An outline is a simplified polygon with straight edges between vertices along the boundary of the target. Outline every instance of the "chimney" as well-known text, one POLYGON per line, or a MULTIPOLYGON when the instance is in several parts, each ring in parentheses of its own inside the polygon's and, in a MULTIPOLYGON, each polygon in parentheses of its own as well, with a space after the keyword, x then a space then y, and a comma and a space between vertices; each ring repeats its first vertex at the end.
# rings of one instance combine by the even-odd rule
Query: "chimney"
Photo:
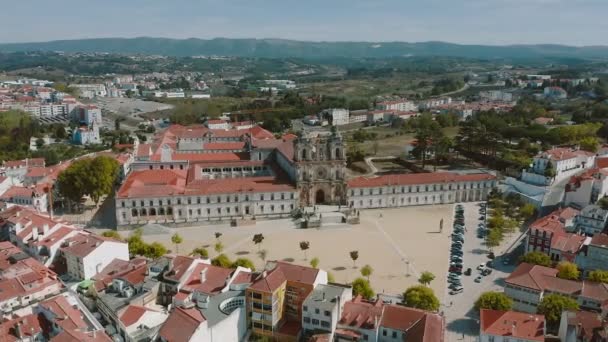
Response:
POLYGON ((22 324, 21 322, 17 322, 15 326, 15 332, 16 336, 20 339, 23 337, 22 332, 22 324))
POLYGON ((207 282, 206 281, 207 277, 206 279, 207 268, 206 268, 202 270, 201 271, 200 277, 201 279, 201 283, 207 282))

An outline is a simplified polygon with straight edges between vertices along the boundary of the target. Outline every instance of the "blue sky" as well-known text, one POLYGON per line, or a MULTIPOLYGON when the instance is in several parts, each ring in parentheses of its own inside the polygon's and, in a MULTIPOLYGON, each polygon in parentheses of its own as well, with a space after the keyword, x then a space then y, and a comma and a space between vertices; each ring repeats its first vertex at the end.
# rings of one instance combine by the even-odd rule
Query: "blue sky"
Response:
POLYGON ((574 45, 608 45, 608 0, 366 0, 101 0, 28 0, 14 1, 0 0, 0 42, 18 42, 101 37, 134 37, 141 36, 183 38, 211 38, 218 37, 241 38, 280 38, 321 41, 440 41, 499 45, 525 43, 556 43, 574 45))

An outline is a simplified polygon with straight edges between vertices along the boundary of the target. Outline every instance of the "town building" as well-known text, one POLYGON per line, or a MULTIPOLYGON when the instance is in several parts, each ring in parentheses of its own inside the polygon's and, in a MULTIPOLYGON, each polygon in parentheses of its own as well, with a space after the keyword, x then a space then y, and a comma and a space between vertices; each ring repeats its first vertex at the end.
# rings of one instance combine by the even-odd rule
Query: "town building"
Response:
POLYGON ((543 95, 548 98, 555 99, 566 99, 568 96, 567 92, 563 88, 554 86, 550 87, 548 87, 544 88, 543 95))
POLYGON ((14 179, 16 184, 24 180, 23 178, 31 167, 45 167, 45 158, 27 158, 22 160, 4 161, 3 160, 2 165, 0 168, 0 175, 10 178, 14 179))
POLYGON ((79 232, 78 234, 65 240, 62 244, 60 249, 62 258, 66 261, 67 273, 73 280, 81 280, 90 279, 115 259, 129 261, 129 256, 128 243, 85 232, 79 232))
POLYGON ((565 148, 557 148, 545 151, 534 157, 531 169, 522 171, 522 181, 537 185, 549 185, 554 182, 558 182, 563 179, 570 177, 580 172, 581 170, 593 167, 595 162, 595 154, 581 150, 573 150, 565 148))
POLYGON ((513 95, 512 93, 499 90, 491 90, 487 91, 483 91, 479 93, 479 95, 482 100, 489 101, 494 101, 509 102, 513 101, 513 95))
POLYGON ((480 309, 480 342, 506 342, 510 341, 527 342, 532 342, 545 341, 545 333, 546 329, 544 316, 520 312, 480 309))
POLYGON ((40 301, 52 295, 57 294, 62 290, 63 286, 56 274, 9 242, 5 241, 0 243, 0 269, 2 269, 2 277, 0 283, 0 314, 7 315, 17 308, 21 308, 40 301))
POLYGON ((348 181, 349 206, 356 209, 413 206, 417 205, 440 204, 460 202, 485 200, 490 192, 496 186, 496 176, 486 173, 462 174, 444 172, 436 173, 404 174, 379 176, 370 178, 366 177, 358 177, 348 181))
POLYGON ((580 271, 586 276, 592 271, 597 270, 608 270, 608 235, 605 233, 600 233, 593 236, 589 242, 576 257, 575 261, 580 271))
POLYGON ((39 212, 46 213, 48 210, 48 195, 43 184, 42 186, 23 187, 21 186, 12 186, 0 195, 0 201, 17 205, 26 206, 30 207, 39 212))
POLYGON ((608 210, 602 209, 599 205, 592 204, 584 207, 576 217, 576 230, 587 235, 592 236, 596 234, 600 233, 604 231, 608 224, 608 210))
POLYGON ((564 203, 567 205, 573 204, 582 208, 590 204, 596 203, 600 199, 608 194, 608 170, 607 165, 598 166, 603 163, 601 158, 596 158, 596 164, 598 167, 587 169, 579 174, 572 176, 566 185, 564 203))
POLYGON ((406 111, 409 112, 417 111, 418 107, 415 103, 406 99, 401 99, 399 100, 378 102, 375 107, 380 110, 406 111))
POLYGON ((217 119, 213 120, 207 120, 206 124, 207 128, 211 129, 226 130, 230 128, 231 128, 231 126, 229 122, 225 120, 222 120, 217 119))
POLYGON ((538 219, 531 224, 526 237, 526 253, 533 252, 540 252, 550 256, 552 261, 567 261, 574 262, 577 255, 588 241, 586 237, 575 233, 567 232, 574 230, 576 218, 579 213, 577 209, 569 208, 559 209, 548 215, 538 219))
POLYGON ((319 284, 315 288, 304 301, 302 308, 302 326, 304 335, 311 335, 321 333, 326 333, 330 334, 335 330, 343 312, 345 303, 352 300, 352 287, 336 284, 319 284))
POLYGON ((330 109, 327 109, 322 112, 321 115, 322 118, 329 118, 332 125, 337 126, 345 125, 349 123, 349 110, 342 108, 334 108, 330 109))
POLYGON ((327 272, 309 267, 300 266, 278 261, 267 262, 265 270, 253 282, 246 290, 246 305, 248 321, 254 335, 265 336, 280 339, 294 340, 301 334, 303 318, 303 303, 316 286, 322 284, 327 284, 327 272))
POLYGON ((564 311, 561 316, 558 335, 560 342, 597 342, 606 341, 608 338, 608 325, 606 320, 601 313, 585 311, 564 311))
POLYGON ((514 301, 513 310, 531 313, 536 313, 538 305, 541 301, 544 295, 550 293, 559 294, 576 299, 581 309, 595 311, 600 311, 608 298, 608 284, 598 283, 587 281, 578 281, 563 279, 557 277, 558 270, 553 268, 536 265, 522 263, 506 278, 505 293, 514 301))
POLYGON ((106 86, 103 84, 70 84, 70 87, 77 89, 79 97, 83 98, 92 99, 96 97, 104 97, 108 96, 106 86))

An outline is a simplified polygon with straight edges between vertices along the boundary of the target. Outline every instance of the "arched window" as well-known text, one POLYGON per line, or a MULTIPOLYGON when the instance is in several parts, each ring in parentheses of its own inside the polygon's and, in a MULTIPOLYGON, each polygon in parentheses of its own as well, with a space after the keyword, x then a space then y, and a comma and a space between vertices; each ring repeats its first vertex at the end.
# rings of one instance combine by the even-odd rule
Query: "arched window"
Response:
POLYGON ((307 151, 308 150, 304 149, 302 151, 302 158, 303 160, 307 159, 307 151))
POLYGON ((137 217, 138 215, 138 210, 136 209, 132 209, 132 213, 130 214, 134 217, 137 217))
POLYGON ((143 216, 147 216, 147 210, 145 209, 141 209, 140 211, 140 215, 143 216))
POLYGON ((336 148, 335 153, 335 157, 336 159, 340 159, 342 158, 341 153, 341 152, 340 148, 336 148))
POLYGON ((149 212, 149 215, 152 216, 156 216, 156 210, 155 208, 151 208, 149 212))
POLYGON ((165 209, 161 207, 160 209, 159 207, 159 215, 165 215, 165 209))

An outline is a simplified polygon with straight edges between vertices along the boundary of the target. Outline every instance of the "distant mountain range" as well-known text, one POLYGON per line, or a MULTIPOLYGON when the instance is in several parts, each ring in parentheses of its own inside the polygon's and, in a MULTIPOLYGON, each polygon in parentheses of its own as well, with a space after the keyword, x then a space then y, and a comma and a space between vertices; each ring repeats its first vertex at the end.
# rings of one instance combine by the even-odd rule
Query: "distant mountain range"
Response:
POLYGON ((0 44, 0 51, 5 52, 30 51, 97 52, 177 56, 187 56, 210 55, 244 57, 288 58, 321 58, 344 57, 369 58, 409 56, 445 56, 488 59, 503 58, 608 58, 608 46, 594 46, 578 47, 546 44, 540 45, 510 45, 506 46, 464 45, 441 42, 423 42, 417 43, 395 42, 314 42, 274 39, 237 39, 219 38, 207 40, 203 39, 176 39, 141 37, 139 38, 111 38, 62 40, 46 42, 0 44))

